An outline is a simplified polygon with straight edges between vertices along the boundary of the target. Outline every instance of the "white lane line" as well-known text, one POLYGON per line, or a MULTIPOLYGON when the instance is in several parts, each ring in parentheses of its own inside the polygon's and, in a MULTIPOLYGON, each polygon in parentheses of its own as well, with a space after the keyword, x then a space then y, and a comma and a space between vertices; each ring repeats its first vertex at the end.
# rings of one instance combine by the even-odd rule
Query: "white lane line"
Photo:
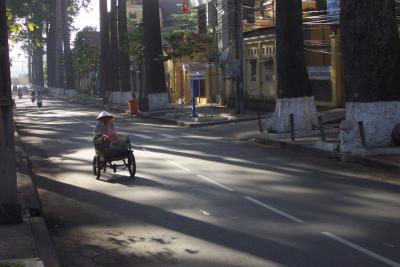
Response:
POLYGON ((196 175, 200 178, 207 181, 224 189, 231 192, 234 192, 235 190, 216 181, 214 181, 214 180, 202 175, 196 175))
POLYGON ((150 139, 154 139, 152 137, 147 135, 141 134, 132 134, 135 136, 140 138, 149 140, 150 139))
POLYGON ((176 136, 168 134, 164 134, 160 133, 159 135, 165 137, 163 138, 171 139, 175 139, 179 137, 177 136, 176 136))
POLYGON ((390 266, 396 267, 400 267, 400 264, 384 257, 377 254, 369 250, 357 245, 338 236, 329 232, 321 232, 321 234, 330 238, 345 245, 354 249, 360 252, 376 259, 390 266))
POLYGON ((287 213, 277 209, 260 201, 248 196, 247 196, 244 198, 258 205, 267 209, 284 217, 298 223, 304 223, 304 221, 298 218, 287 213))
POLYGON ((189 172, 191 171, 187 168, 183 166, 178 163, 175 162, 171 160, 168 160, 169 163, 176 166, 177 167, 185 171, 189 172))

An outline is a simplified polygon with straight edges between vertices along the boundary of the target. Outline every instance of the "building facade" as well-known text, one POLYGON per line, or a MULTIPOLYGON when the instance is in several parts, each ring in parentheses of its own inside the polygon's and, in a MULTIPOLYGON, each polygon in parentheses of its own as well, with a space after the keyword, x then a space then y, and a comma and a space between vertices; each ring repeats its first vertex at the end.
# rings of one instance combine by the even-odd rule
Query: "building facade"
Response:
MULTIPOLYGON (((334 22, 325 18, 321 21, 321 17, 316 10, 316 1, 303 1, 305 51, 306 63, 310 81, 317 105, 331 107, 340 107, 344 105, 344 95, 343 72, 340 44, 339 26, 334 22)), ((244 45, 245 49, 244 76, 244 83, 246 103, 248 107, 257 109, 262 107, 266 108, 273 107, 277 94, 277 88, 275 26, 275 6, 276 0, 269 0, 265 1, 255 1, 255 17, 253 21, 244 21, 244 45)), ((336 15, 338 10, 334 10, 336 15)))

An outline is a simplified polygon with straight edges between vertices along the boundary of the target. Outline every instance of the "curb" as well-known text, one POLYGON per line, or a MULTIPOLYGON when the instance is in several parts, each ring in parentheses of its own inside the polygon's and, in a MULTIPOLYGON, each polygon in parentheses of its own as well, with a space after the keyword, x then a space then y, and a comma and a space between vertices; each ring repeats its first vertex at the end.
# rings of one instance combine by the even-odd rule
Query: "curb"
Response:
POLYGON ((396 164, 391 164, 378 159, 374 159, 366 157, 361 157, 357 160, 362 164, 374 167, 377 167, 393 173, 398 174, 400 175, 400 165, 396 164))
POLYGON ((253 140, 257 143, 268 145, 275 145, 280 147, 281 148, 289 149, 310 154, 317 156, 325 157, 330 158, 338 158, 339 153, 321 150, 318 149, 293 142, 289 142, 277 140, 267 139, 266 139, 258 137, 253 140))
POLYGON ((362 157, 338 152, 334 152, 326 151, 314 148, 315 147, 306 146, 294 142, 290 142, 278 140, 266 139, 258 137, 253 140, 257 143, 268 145, 273 145, 288 149, 294 150, 300 152, 306 153, 314 156, 321 157, 337 159, 343 162, 356 162, 362 164, 366 166, 379 168, 396 174, 400 174, 400 165, 388 163, 384 161, 377 159, 366 157, 362 157))
POLYGON ((42 211, 41 204, 36 187, 34 182, 31 162, 23 147, 23 144, 18 132, 15 127, 15 136, 16 158, 19 169, 18 176, 22 188, 23 200, 23 215, 30 227, 30 231, 32 235, 32 244, 37 255, 46 267, 61 267, 56 251, 55 246, 42 216, 42 211))

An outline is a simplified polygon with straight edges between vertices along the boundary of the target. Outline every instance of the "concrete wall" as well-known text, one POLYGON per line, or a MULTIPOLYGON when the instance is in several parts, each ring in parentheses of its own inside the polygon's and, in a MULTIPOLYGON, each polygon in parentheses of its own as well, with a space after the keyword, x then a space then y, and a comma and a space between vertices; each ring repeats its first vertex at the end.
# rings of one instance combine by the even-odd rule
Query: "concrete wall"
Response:
POLYGON ((61 88, 48 87, 48 90, 50 94, 57 97, 61 97, 65 96, 64 91, 64 90, 65 89, 61 88))
POLYGON ((169 108, 169 100, 168 93, 159 93, 155 94, 150 94, 148 95, 149 107, 149 111, 153 111, 165 109, 169 108))
POLYGON ((131 98, 132 100, 132 93, 130 92, 111 92, 109 98, 109 103, 114 104, 128 104, 128 102, 131 98))
POLYGON ((78 93, 76 89, 67 89, 66 91, 65 89, 65 94, 66 96, 71 98, 79 96, 78 95, 78 93))

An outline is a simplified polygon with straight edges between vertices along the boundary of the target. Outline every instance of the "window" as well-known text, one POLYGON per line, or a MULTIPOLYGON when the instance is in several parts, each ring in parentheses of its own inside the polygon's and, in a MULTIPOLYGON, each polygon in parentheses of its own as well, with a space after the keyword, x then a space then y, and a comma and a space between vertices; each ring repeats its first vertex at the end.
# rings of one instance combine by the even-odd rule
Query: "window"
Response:
POLYGON ((273 59, 271 59, 265 62, 264 63, 264 69, 265 77, 265 81, 273 81, 274 79, 274 63, 273 59))
POLYGON ((257 60, 251 60, 250 63, 250 71, 251 81, 256 81, 257 79, 257 60))

